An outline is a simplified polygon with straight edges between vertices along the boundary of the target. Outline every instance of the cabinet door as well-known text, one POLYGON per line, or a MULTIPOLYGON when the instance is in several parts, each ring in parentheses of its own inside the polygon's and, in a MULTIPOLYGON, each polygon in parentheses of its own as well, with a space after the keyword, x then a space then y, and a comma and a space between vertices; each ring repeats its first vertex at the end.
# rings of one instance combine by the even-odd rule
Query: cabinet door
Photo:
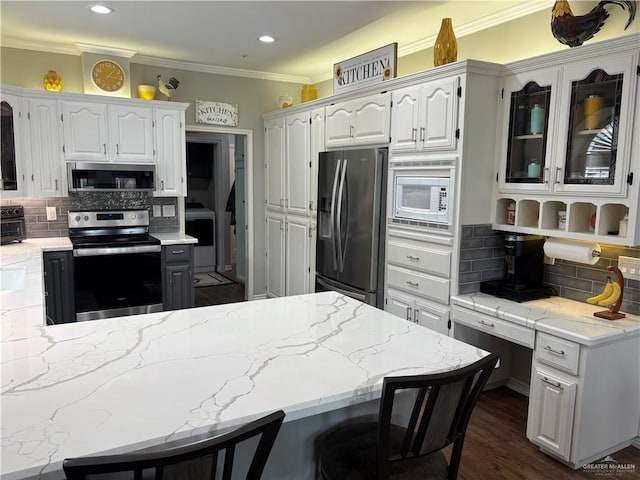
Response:
POLYGON ((449 318, 449 311, 445 309, 441 309, 417 298, 414 310, 414 321, 420 325, 435 331, 444 335, 448 335, 448 330, 447 325, 449 318))
POLYGON ((549 191, 551 171, 553 167, 553 147, 556 136, 556 124, 558 81, 560 70, 554 68, 524 73, 508 77, 503 82, 503 93, 501 163, 499 174, 499 190, 504 191, 549 191))
POLYGON ((377 95, 354 101, 353 116, 353 144, 362 144, 389 143, 390 119, 390 93, 381 95, 377 95))
POLYGON ((302 112, 302 113, 286 117, 285 124, 285 157, 286 161, 285 176, 285 205, 287 212, 302 215, 309 215, 310 186, 310 132, 311 128, 310 121, 310 112, 302 112))
POLYGON ((286 257, 285 261, 286 269, 286 296, 309 293, 310 266, 309 264, 311 240, 310 229, 310 220, 306 219, 297 219, 293 217, 288 217, 286 223, 286 257))
POLYGON ((152 163, 154 161, 153 154, 153 110, 150 108, 114 105, 110 107, 110 131, 112 154, 115 161, 124 162, 152 163))
POLYGON ((533 442, 558 455, 565 460, 569 460, 572 436, 574 410, 576 391, 576 384, 559 378, 536 367, 531 383, 531 390, 528 419, 527 436, 533 442))
POLYGON ((414 86, 392 92, 393 106, 391 110, 391 140, 390 149, 394 151, 416 150, 418 146, 419 97, 420 93, 420 86, 414 86))
POLYGON ((557 145, 555 170, 552 174, 555 192, 591 195, 626 196, 633 129, 633 109, 637 108, 635 60, 634 55, 595 58, 566 67, 563 73, 560 113, 561 119, 557 145))
POLYGON ((49 99, 28 99, 29 111, 28 116, 30 131, 30 143, 31 151, 33 191, 34 195, 50 197, 59 196, 67 196, 64 178, 64 160, 62 155, 59 124, 58 107, 58 101, 49 99))
POLYGON ((353 111, 346 101, 345 104, 339 104, 327 106, 325 110, 325 145, 327 148, 335 146, 343 146, 352 144, 353 140, 353 127, 352 123, 353 111))
POLYGON ((0 138, 2 151, 0 166, 0 189, 3 197, 26 196, 27 192, 25 179, 26 171, 26 165, 28 158, 23 152, 23 128, 21 111, 22 103, 20 97, 2 92, 0 96, 1 104, 1 131, 0 138))
POLYGON ((392 290, 388 290, 385 305, 385 311, 404 319, 413 322, 413 310, 415 303, 413 299, 402 295, 392 290))
POLYGON ((431 82, 422 86, 420 111, 420 127, 419 132, 420 150, 431 151, 455 150, 457 145, 456 133, 457 125, 458 101, 457 93, 459 82, 458 76, 450 79, 431 82))
POLYGON ((265 122, 265 155, 266 183, 265 187, 266 191, 266 207, 280 210, 284 208, 284 176, 285 154, 285 126, 283 117, 265 122))
POLYGON ((107 118, 107 105, 78 102, 64 101, 62 104, 63 116, 64 150, 66 160, 102 161, 106 161, 108 157, 107 118))
POLYGON ((61 252, 45 252, 43 255, 44 279, 44 291, 46 315, 46 320, 48 325, 76 322, 74 290, 74 276, 71 251, 63 251, 61 252))
POLYGON ((285 295, 285 223, 284 216, 276 215, 266 217, 266 277, 267 281, 266 290, 267 295, 271 297, 279 297, 285 295))
POLYGON ((165 266, 165 293, 163 301, 164 305, 164 310, 173 310, 194 307, 194 287, 192 271, 189 263, 177 263, 175 264, 169 264, 165 266))
POLYGON ((155 143, 156 165, 155 196, 176 196, 187 195, 185 181, 186 157, 184 118, 184 112, 166 109, 155 109, 155 143))
POLYGON ((323 107, 312 110, 311 115, 311 134, 310 138, 311 142, 310 157, 311 166, 310 195, 310 209, 312 213, 312 218, 316 218, 317 212, 317 198, 318 176, 318 167, 319 153, 325 150, 325 109, 323 107))

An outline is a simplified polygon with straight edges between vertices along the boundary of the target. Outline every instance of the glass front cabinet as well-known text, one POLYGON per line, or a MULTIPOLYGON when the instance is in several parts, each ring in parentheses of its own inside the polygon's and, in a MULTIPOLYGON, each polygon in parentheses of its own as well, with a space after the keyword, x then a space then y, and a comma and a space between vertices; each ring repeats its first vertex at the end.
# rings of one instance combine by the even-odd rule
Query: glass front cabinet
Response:
POLYGON ((636 78, 634 70, 635 60, 632 55, 613 57, 602 57, 561 67, 507 77, 504 82, 503 149, 501 167, 498 177, 500 191, 512 191, 549 192, 572 195, 588 195, 626 197, 634 107, 637 102, 635 95, 636 78))

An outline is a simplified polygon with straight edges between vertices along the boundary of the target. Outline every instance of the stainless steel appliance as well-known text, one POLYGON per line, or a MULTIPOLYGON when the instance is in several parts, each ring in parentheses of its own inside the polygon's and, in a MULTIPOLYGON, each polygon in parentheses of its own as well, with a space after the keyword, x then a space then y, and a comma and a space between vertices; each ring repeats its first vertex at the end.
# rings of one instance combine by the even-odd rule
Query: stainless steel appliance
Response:
POLYGON ((6 244, 14 241, 21 242, 26 238, 26 230, 24 216, 24 210, 22 206, 2 206, 0 209, 0 244, 6 244))
POLYGON ((83 162, 69 162, 67 165, 68 187, 69 192, 94 191, 154 191, 155 166, 147 164, 126 164, 83 162))
POLYGON ((69 226, 69 234, 73 247, 76 319, 80 321, 162 311, 161 250, 160 241, 149 235, 149 212, 145 210, 124 210, 120 211, 72 211, 68 212, 69 226))
POLYGON ((505 234, 505 252, 504 279, 483 281, 479 287, 482 292, 520 302, 533 300, 550 296, 550 292, 543 285, 544 250, 544 237, 537 235, 505 234))
POLYGON ((372 148, 368 149, 322 152, 319 157, 317 237, 316 262, 316 291, 334 290, 379 308, 383 308, 384 246, 384 228, 386 188, 387 148, 372 148))
POLYGON ((194 272, 210 272, 216 270, 215 212, 206 208, 201 203, 187 203, 185 211, 185 233, 198 239, 198 243, 194 247, 194 272))

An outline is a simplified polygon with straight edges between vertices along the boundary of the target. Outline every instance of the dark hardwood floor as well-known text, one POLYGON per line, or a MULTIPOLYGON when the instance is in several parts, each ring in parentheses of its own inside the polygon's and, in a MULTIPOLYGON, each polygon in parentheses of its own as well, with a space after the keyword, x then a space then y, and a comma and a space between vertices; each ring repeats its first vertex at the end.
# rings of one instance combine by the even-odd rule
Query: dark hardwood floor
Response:
MULTIPOLYGON (((223 304, 230 303, 240 302, 245 300, 245 291, 244 284, 240 283, 235 283, 231 284, 197 287, 195 289, 195 306, 197 307, 223 304)), ((224 272, 224 276, 232 280, 236 279, 233 272, 224 272)))
POLYGON ((631 446, 610 455, 616 462, 609 465, 609 475, 602 470, 596 471, 583 469, 573 470, 539 451, 538 447, 526 439, 526 422, 528 398, 504 387, 482 393, 471 417, 463 449, 458 480, 571 480, 575 479, 588 480, 614 479, 619 480, 640 480, 640 449, 631 446), (613 468, 616 464, 622 467, 628 467, 628 471, 613 468))

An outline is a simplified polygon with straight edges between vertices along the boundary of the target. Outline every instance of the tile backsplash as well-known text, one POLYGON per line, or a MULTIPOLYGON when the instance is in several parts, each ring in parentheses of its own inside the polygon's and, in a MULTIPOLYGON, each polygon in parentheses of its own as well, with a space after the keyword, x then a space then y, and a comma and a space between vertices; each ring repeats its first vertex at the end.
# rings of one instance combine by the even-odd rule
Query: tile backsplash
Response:
POLYGON ((154 197, 144 192, 80 192, 67 197, 29 198, 3 199, 1 205, 24 205, 24 210, 27 238, 61 237, 68 236, 68 229, 67 212, 75 210, 115 209, 148 209, 150 213, 150 229, 151 233, 172 232, 179 230, 179 217, 153 217, 152 205, 172 205, 177 208, 177 197, 154 197), (46 207, 55 207, 57 216, 55 221, 47 220, 46 207))
MULTIPOLYGON (((556 259, 554 265, 544 265, 544 282, 555 289, 560 297, 581 301, 600 292, 609 274, 607 266, 617 266, 619 256, 640 257, 640 246, 632 248, 601 244, 602 254, 596 265, 589 265, 563 260, 556 259)), ((503 249, 504 241, 502 232, 493 231, 490 225, 465 225, 462 230, 460 261, 459 294, 477 292, 480 288, 480 282, 489 279, 502 278, 504 255, 503 249)), ((621 311, 640 315, 640 281, 625 278, 623 299, 621 311)))

